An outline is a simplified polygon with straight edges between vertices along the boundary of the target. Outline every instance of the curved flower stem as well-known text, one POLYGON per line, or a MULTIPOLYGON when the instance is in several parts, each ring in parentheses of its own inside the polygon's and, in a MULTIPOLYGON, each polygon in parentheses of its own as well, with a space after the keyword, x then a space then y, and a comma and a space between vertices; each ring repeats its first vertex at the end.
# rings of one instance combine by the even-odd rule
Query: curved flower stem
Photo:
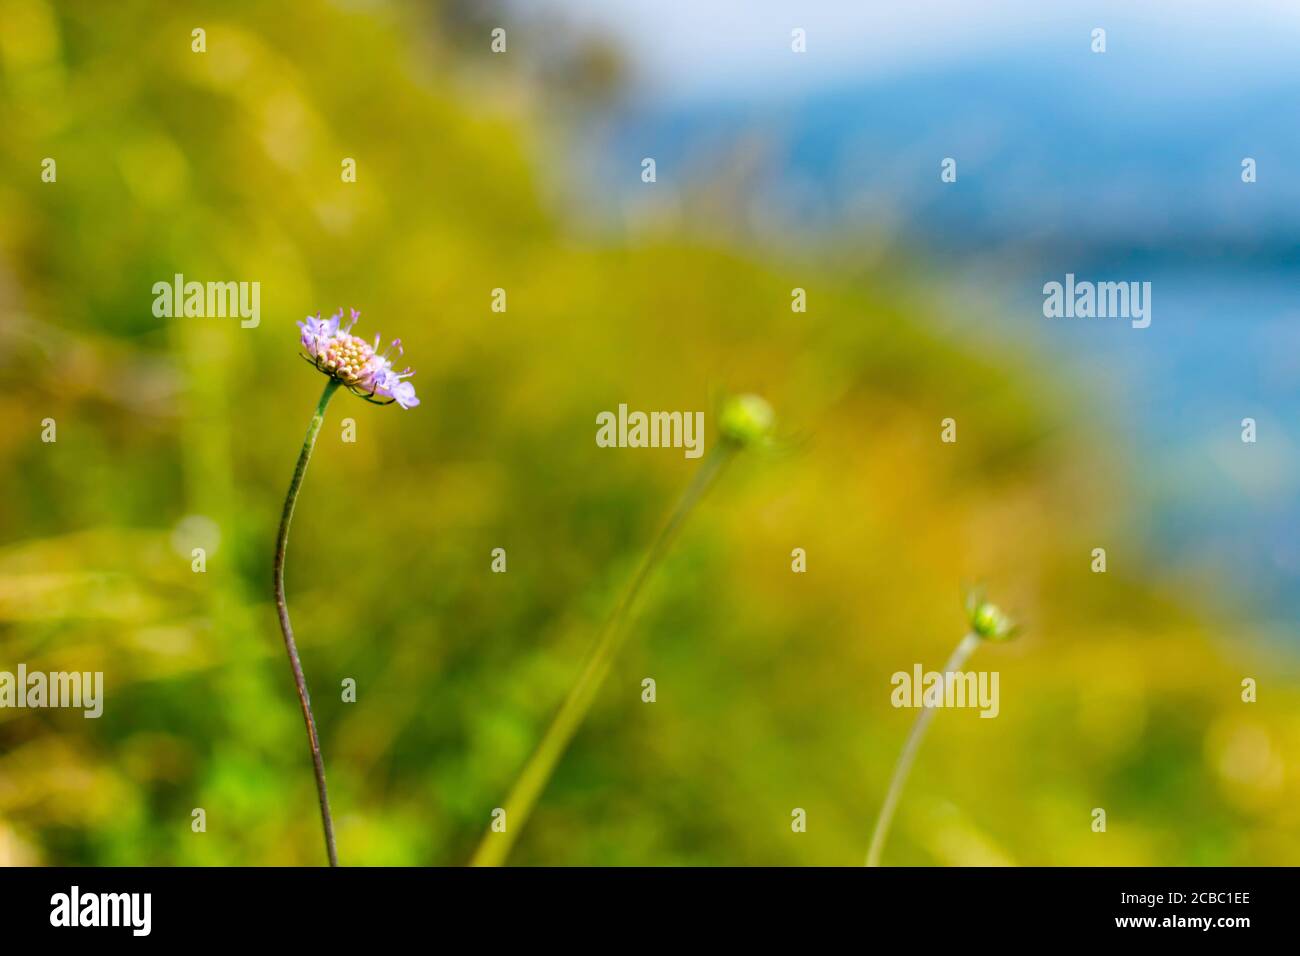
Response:
POLYGON ((306 726, 317 786, 326 848, 330 866, 338 866, 333 823, 328 800, 324 767, 308 690, 291 626, 284 591, 284 566, 289 529, 299 491, 324 418, 326 407, 339 385, 338 381, 332 378, 327 382, 307 431, 285 502, 277 536, 273 575, 275 599, 282 631, 306 726))
POLYGON ((578 678, 508 796, 505 807, 507 828, 504 832, 487 831, 470 862, 474 866, 497 866, 504 863, 562 755, 588 712, 627 634, 623 625, 644 585, 663 558, 690 513, 736 450, 736 445, 724 440, 710 451, 648 552, 630 586, 603 628, 578 678))
MULTIPOLYGON (((865 865, 869 867, 878 866, 890 825, 905 783, 927 728, 936 708, 924 707, 916 719, 894 770, 885 800, 876 823, 865 865)), ((941 678, 940 692, 945 694, 948 675, 959 670, 980 642, 979 636, 972 632, 963 637, 945 665, 941 678)))

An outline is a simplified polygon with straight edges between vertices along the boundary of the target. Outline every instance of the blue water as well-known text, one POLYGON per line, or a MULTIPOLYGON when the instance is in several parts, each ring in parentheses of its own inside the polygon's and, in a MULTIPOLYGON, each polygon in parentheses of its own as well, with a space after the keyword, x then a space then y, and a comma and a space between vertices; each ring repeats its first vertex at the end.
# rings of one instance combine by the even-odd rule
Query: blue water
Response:
POLYGON ((781 100, 773 97, 629 108, 593 135, 594 177, 610 196, 634 194, 641 156, 655 155, 661 183, 728 181, 742 208, 762 208, 766 220, 794 232, 885 232, 994 304, 990 312, 1011 337, 1030 337, 1109 413, 1108 425, 1132 454, 1135 490, 1158 546, 1170 562, 1230 569, 1245 600, 1280 617, 1300 611, 1300 594, 1292 586, 1300 567, 1300 269, 1300 74, 1245 80, 1228 64, 1161 64, 1108 56, 1034 57, 962 65, 781 100), (1081 279, 1152 282, 1152 324, 1136 330, 1123 320, 1044 319, 1042 285, 1069 272, 1081 279), (942 158, 957 159, 957 183, 939 181, 942 158), (1241 181, 1242 158, 1257 160, 1257 182, 1241 181), (1257 421, 1258 442, 1243 444, 1241 421, 1257 421), (727 170, 744 167, 746 177, 729 182, 727 170))

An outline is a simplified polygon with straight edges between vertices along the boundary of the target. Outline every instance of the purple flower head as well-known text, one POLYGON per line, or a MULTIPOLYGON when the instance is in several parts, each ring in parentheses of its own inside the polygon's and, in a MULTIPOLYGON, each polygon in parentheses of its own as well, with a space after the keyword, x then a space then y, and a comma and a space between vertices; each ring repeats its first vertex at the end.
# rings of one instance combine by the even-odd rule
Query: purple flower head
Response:
POLYGON ((419 404, 412 384, 401 380, 414 374, 409 367, 399 374, 393 370, 390 353, 395 349, 399 357, 403 351, 400 339, 395 339, 383 353, 379 354, 380 336, 376 335, 373 344, 350 333, 361 313, 351 308, 348 324, 342 327, 343 312, 341 308, 327 320, 322 320, 319 313, 297 323, 301 331, 300 342, 306 353, 304 357, 318 369, 346 386, 355 394, 377 404, 396 404, 405 409, 419 404))

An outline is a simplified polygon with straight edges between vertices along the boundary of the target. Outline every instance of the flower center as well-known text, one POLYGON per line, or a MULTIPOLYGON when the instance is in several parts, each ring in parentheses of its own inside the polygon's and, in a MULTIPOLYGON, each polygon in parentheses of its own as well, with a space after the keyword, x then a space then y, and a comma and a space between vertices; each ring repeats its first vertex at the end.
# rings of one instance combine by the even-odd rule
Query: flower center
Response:
POLYGON ((318 354, 320 365, 336 377, 348 383, 356 383, 367 371, 376 354, 371 345, 361 338, 348 334, 339 334, 325 341, 318 354))

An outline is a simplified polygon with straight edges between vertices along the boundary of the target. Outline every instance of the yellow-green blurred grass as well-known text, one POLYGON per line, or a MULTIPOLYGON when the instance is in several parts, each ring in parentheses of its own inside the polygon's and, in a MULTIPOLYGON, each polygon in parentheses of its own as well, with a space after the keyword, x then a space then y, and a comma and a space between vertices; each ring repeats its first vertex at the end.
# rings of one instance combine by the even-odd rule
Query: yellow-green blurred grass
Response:
POLYGON ((516 848, 518 863, 858 863, 912 713, 889 707, 889 674, 918 662, 937 668, 961 632, 960 585, 979 578, 1027 624, 1022 640, 980 650, 973 665, 1002 672, 1002 715, 991 721, 967 711, 939 714, 908 786, 886 863, 1296 863, 1300 710, 1295 666, 1262 650, 1246 626, 1213 619, 1206 584, 1165 577, 1127 503, 1125 469, 1083 397, 1004 343, 942 331, 940 294, 883 268, 857 275, 803 258, 751 257, 663 229, 596 240, 542 201, 566 175, 502 99, 466 87, 455 65, 467 54, 411 6, 367 14, 309 2, 289 21, 247 3, 159 15, 156 5, 93 8, 9 0, 0 56, 0 293, 4 426, 0 436, 0 664, 105 670, 105 716, 0 711, 0 862, 316 864, 320 841, 307 753, 268 593, 274 522, 321 380, 295 356, 296 318, 343 304, 363 310, 361 333, 403 337, 424 405, 408 413, 341 398, 333 404, 298 507, 286 581, 322 734, 344 861, 352 863, 463 863, 573 677, 581 654, 694 465, 676 451, 607 451, 594 446, 595 413, 609 408, 708 409, 723 390, 759 390, 775 403, 788 438, 781 453, 738 462, 704 503, 647 596, 626 653, 516 848), (151 284, 173 275, 262 282, 262 324, 153 318, 151 284), (204 575, 192 574, 183 520, 196 514, 214 521, 221 536, 204 575), (1090 574, 1089 550, 1106 546, 1111 572, 1090 574), (1243 676, 1260 679, 1259 703, 1239 702, 1243 676), (793 286, 809 289, 809 313, 788 311, 793 286), (491 548, 507 548, 509 573, 489 574, 491 548), (38 180, 45 155, 59 158, 57 186, 38 180), (189 52, 192 26, 206 26, 209 53, 189 52), (790 573, 791 548, 808 549, 809 573, 790 573), (358 159, 358 183, 338 181, 343 156, 358 159), (957 445, 937 440, 945 416, 958 419, 957 445), (38 441, 43 418, 58 420, 58 443, 38 441), (640 703, 644 676, 658 680, 658 703, 640 703), (1108 833, 1091 833, 1091 808, 1107 809, 1108 833), (808 833, 790 832, 792 808, 808 810, 808 833), (342 678, 357 679, 357 703, 339 701, 342 678), (207 810, 208 833, 190 832, 192 808, 207 810), (488 310, 494 287, 507 289, 508 312, 488 310), (343 418, 356 419, 357 444, 339 441, 343 418))

